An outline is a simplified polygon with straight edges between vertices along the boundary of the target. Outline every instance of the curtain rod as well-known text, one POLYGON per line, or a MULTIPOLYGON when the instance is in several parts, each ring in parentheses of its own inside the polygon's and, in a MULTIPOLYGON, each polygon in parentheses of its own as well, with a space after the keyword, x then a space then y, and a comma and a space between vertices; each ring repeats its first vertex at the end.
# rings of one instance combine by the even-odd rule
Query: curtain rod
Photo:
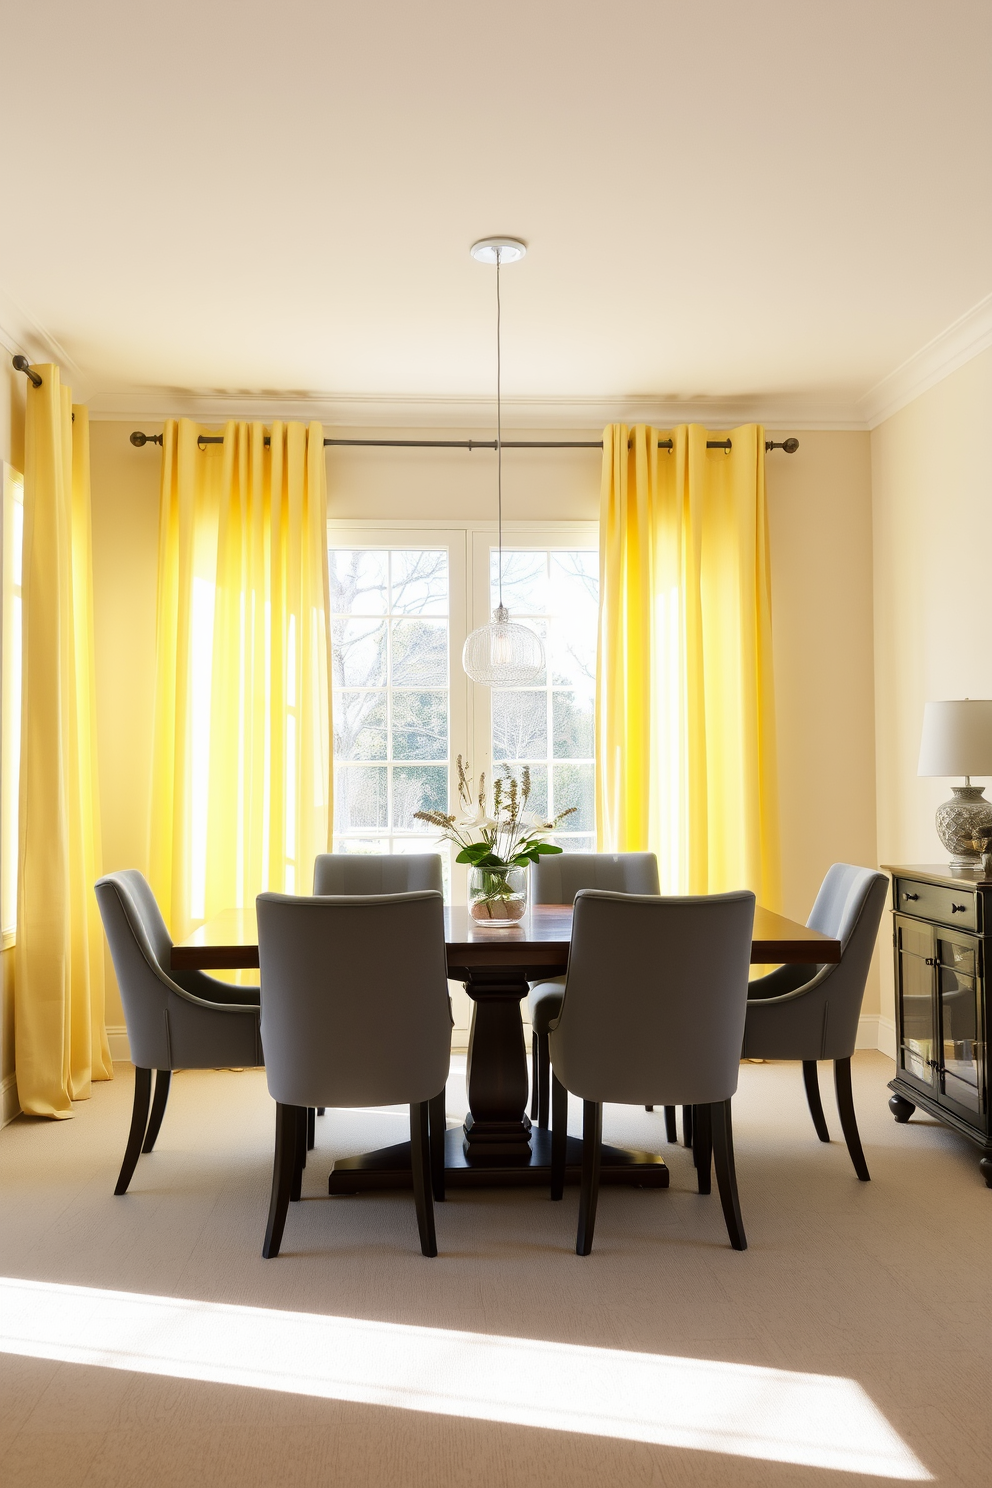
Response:
MULTIPOLYGON (((475 450, 480 449, 498 450, 497 441, 347 439, 324 438, 324 447, 442 448, 475 450)), ((603 449, 602 441, 505 441, 501 441, 503 449, 603 449)), ((11 360, 15 369, 24 373, 35 387, 42 386, 42 379, 30 366, 26 356, 18 354, 11 360)), ((769 452, 778 449, 792 455, 799 449, 799 439, 792 437, 780 442, 765 440, 765 450, 769 452)), ((148 435, 140 431, 133 431, 130 437, 131 444, 139 448, 147 444, 162 445, 163 435, 148 435)), ((222 444, 223 436, 200 435, 197 442, 200 446, 222 444)), ((708 440, 706 448, 732 450, 732 440, 708 440)), ((673 440, 658 441, 658 448, 673 449, 673 440)), ((269 444, 269 438, 265 437, 264 443, 269 444)))
MULTIPOLYGON (((324 438, 324 447, 342 447, 436 448, 476 450, 480 449, 497 450, 497 441, 492 441, 353 439, 324 438)), ((502 440, 503 449, 603 449, 603 441, 514 441, 502 440)), ((780 442, 765 440, 765 451, 780 449, 789 454, 795 453, 799 447, 799 439, 792 437, 780 442)), ((140 431, 133 431, 129 441, 136 447, 152 444, 162 445, 163 435, 148 435, 140 431)), ((732 440, 707 440, 707 449, 723 449, 729 452, 732 448, 732 440)), ((223 436, 198 435, 199 446, 223 444, 223 436)), ((670 450, 674 447, 670 439, 658 442, 658 448, 670 450)), ((269 437, 265 435, 264 443, 269 444, 269 437)))

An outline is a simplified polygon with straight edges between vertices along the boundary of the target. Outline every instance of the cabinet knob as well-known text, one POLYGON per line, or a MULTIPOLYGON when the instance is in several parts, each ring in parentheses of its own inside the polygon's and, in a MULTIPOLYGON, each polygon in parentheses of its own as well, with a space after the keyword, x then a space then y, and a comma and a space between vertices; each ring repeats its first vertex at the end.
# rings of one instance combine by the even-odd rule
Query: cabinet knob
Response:
POLYGON ((908 901, 913 901, 918 900, 919 896, 918 893, 910 893, 904 890, 903 898, 908 901))
POLYGON ((963 904, 952 904, 951 908, 953 913, 959 912, 963 912, 966 910, 967 906, 963 904))
POLYGON ((925 957, 925 964, 929 966, 937 966, 937 958, 933 957, 925 957))

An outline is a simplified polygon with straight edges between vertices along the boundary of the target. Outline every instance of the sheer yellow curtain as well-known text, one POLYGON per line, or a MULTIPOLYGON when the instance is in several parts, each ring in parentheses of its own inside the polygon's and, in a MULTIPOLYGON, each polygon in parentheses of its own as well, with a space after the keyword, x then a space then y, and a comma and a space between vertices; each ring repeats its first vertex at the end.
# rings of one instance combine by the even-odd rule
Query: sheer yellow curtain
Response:
POLYGON ((601 849, 657 851, 664 891, 700 893, 747 887, 770 909, 780 905, 780 872, 770 590, 764 474, 764 430, 751 424, 731 431, 732 451, 707 449, 708 430, 692 424, 668 431, 617 425, 605 429, 600 531, 601 605, 597 695, 597 815, 601 849), (659 437, 674 442, 671 451, 658 448, 659 437))
POLYGON ((105 1025, 103 941, 93 885, 101 870, 98 781, 96 772, 88 411, 73 405, 56 366, 40 365, 41 386, 27 388, 22 576, 23 611, 18 889, 14 984, 16 1077, 20 1107, 25 1113, 62 1118, 71 1116, 71 1101, 89 1097, 91 1079, 112 1079, 113 1071, 105 1025))
POLYGON ((315 853, 327 849, 331 793, 326 481, 321 425, 228 423, 222 445, 198 446, 199 426, 186 419, 165 425, 160 515, 156 701, 150 879, 175 939, 223 908, 251 903, 262 889, 309 893, 315 853))

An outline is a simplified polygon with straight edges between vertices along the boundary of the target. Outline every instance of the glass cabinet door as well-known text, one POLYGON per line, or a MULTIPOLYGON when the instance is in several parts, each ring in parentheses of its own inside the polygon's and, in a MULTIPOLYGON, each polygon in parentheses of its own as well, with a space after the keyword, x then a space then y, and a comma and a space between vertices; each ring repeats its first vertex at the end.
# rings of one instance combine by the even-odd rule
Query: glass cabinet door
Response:
POLYGON ((973 1113, 982 1110, 982 1050, 977 987, 978 947, 977 942, 937 934, 937 992, 940 1035, 940 1089, 947 1099, 973 1113))
POLYGON ((903 1073, 928 1086, 933 1086, 936 1046, 934 1020, 933 971, 934 936, 931 927, 896 917, 899 1018, 899 1065, 903 1073))

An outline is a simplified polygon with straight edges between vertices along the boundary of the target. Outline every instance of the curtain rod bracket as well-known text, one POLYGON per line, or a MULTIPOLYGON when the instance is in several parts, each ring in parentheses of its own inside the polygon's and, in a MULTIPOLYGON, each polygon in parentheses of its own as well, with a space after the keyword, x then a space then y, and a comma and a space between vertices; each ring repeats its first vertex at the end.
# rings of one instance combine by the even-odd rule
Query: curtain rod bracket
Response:
POLYGON ((21 354, 13 355, 12 364, 15 369, 25 374, 34 387, 38 388, 42 386, 42 377, 32 369, 27 357, 21 354))

